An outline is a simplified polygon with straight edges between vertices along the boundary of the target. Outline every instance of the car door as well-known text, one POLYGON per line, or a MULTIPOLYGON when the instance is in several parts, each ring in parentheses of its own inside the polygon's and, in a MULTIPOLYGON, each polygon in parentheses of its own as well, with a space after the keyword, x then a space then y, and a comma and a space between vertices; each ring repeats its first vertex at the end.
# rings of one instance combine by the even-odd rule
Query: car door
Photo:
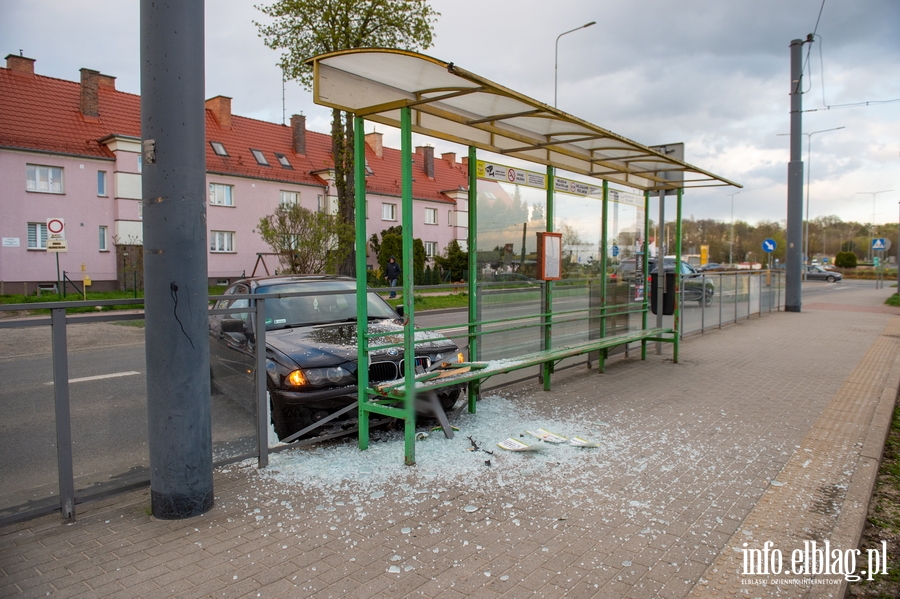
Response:
MULTIPOLYGON (((251 302, 245 298, 225 298, 216 304, 217 309, 234 310, 228 313, 215 315, 210 321, 210 358, 212 371, 215 381, 221 386, 240 390, 242 395, 245 391, 246 381, 254 379, 255 363, 255 350, 251 316, 247 309, 251 302)), ((244 295, 250 293, 249 286, 238 284, 228 290, 225 295, 244 295)))

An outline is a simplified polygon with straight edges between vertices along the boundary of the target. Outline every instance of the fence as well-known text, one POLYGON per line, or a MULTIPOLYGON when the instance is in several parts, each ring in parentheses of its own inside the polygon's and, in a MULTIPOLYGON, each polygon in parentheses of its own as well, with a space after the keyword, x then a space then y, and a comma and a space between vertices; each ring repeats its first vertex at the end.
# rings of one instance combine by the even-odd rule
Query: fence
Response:
MULTIPOLYGON (((5 383, 0 391, 0 497, 0 525, 59 510, 65 515, 74 514, 75 505, 148 485, 147 416, 143 329, 135 326, 144 318, 141 310, 67 316, 66 308, 140 306, 143 300, 107 300, 0 306, 0 311, 48 309, 51 315, 0 320, 0 376, 5 383)), ((520 285, 479 283, 478 328, 482 359, 499 359, 547 348, 544 331, 551 326, 553 347, 643 329, 642 295, 633 283, 610 283, 606 289, 606 306, 600 305, 600 283, 596 280, 564 280, 554 284, 552 312, 542 313, 547 287, 537 281, 520 285)), ((701 283, 711 282, 715 289, 711 304, 684 301, 679 326, 682 336, 697 334, 783 308, 784 294, 782 273, 740 272, 703 275, 701 283)), ((269 453, 297 445, 280 445, 270 431, 263 374, 258 373, 255 388, 252 381, 244 382, 246 402, 235 401, 232 394, 212 393, 213 460, 216 466, 255 458, 263 466, 269 453)), ((433 327, 465 346, 465 309, 444 317, 444 325, 433 327)), ((491 388, 538 375, 537 368, 491 379, 491 388)), ((228 308, 252 314, 265 309, 266 296, 255 296, 241 308, 228 308)), ((257 327, 258 347, 264 347, 265 327, 257 327)), ((572 358, 559 366, 584 364, 584 358, 572 358)), ((674 326, 674 318, 664 317, 664 326, 674 326)), ((617 352, 634 351, 626 345, 617 352)))

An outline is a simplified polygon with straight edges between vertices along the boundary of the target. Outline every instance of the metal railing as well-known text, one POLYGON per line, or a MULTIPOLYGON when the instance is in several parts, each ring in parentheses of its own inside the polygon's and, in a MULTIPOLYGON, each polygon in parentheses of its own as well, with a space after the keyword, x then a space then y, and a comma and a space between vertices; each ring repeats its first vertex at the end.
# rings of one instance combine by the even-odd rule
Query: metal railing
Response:
MULTIPOLYGON (((130 327, 106 331, 97 342, 81 343, 83 333, 71 334, 72 326, 132 323, 144 319, 141 299, 55 302, 0 306, 0 311, 47 310, 50 314, 0 319, 6 354, 0 354, 0 375, 6 382, 0 393, 0 418, 8 431, 0 437, 0 476, 5 482, 0 493, 0 526, 59 510, 65 518, 75 516, 75 505, 149 485, 143 336, 130 327), (134 310, 67 315, 67 308, 136 306, 134 310), (117 363, 121 372, 92 375, 117 363)), ((551 327, 553 348, 642 329, 643 304, 632 283, 609 283, 604 291, 600 279, 565 280, 554 283, 552 310, 543 313, 546 283, 517 286, 479 282, 476 330, 481 349, 480 359, 500 359, 549 348, 544 331, 551 327)), ((256 381, 247 381, 245 392, 248 400, 243 406, 222 394, 212 395, 213 463, 218 466, 255 457, 261 467, 268 463, 268 453, 292 447, 271 440, 265 377, 265 353, 256 351, 256 381)), ((683 301, 679 326, 682 336, 702 333, 784 307, 783 272, 742 271, 702 275, 703 286, 710 280, 715 289, 711 305, 683 301)), ((247 307, 210 310, 210 315, 239 313, 256 314, 256 348, 265 347, 265 299, 309 294, 228 295, 227 299, 249 299, 247 307)), ((493 380, 491 389, 538 375, 537 368, 493 380)), ((468 327, 466 311, 461 308, 453 324, 422 328, 435 331, 468 327)), ((416 292, 437 292, 459 286, 416 287, 416 292)), ((560 367, 584 364, 584 357, 567 359, 560 367)), ((447 334, 465 346, 467 333, 447 334)), ((629 352, 627 344, 610 353, 629 352)), ((673 317, 666 317, 666 326, 673 326, 673 317)), ((227 296, 211 296, 213 303, 227 296)))

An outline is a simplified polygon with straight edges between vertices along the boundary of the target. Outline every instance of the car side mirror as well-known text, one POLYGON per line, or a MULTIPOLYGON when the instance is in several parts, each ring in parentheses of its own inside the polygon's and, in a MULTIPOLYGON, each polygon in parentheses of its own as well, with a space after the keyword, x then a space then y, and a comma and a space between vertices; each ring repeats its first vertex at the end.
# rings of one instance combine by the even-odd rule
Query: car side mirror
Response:
POLYGON ((245 324, 243 320, 239 319, 223 319, 221 322, 221 328, 222 332, 227 333, 245 333, 245 324))
POLYGON ((402 318, 404 317, 404 306, 402 305, 398 305, 395 309, 396 313, 402 318))

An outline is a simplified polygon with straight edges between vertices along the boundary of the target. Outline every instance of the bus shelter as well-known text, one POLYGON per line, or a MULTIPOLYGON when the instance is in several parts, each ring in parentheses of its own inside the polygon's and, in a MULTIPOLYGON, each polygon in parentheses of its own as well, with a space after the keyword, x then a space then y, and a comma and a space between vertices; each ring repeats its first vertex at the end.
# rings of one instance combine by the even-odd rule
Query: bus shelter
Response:
MULTIPOLYGON (((544 389, 549 391, 554 366, 564 358, 597 352, 600 371, 610 348, 640 341, 643 359, 648 342, 672 342, 674 360, 678 362, 679 277, 674 277, 674 327, 662 327, 663 293, 658 294, 657 326, 649 326, 650 292, 642 289, 648 274, 648 253, 650 196, 659 196, 660 223, 664 223, 665 195, 676 197, 675 263, 680 265, 682 192, 685 188, 740 185, 683 161, 682 144, 649 147, 554 108, 449 63, 414 52, 386 49, 357 49, 326 54, 309 59, 314 71, 314 102, 354 114, 355 214, 366 214, 364 122, 368 121, 399 128, 401 136, 401 171, 402 277, 404 332, 402 344, 390 344, 380 332, 358 326, 359 448, 366 449, 369 441, 369 417, 373 414, 404 419, 405 463, 415 464, 416 405, 429 397, 448 435, 452 434, 433 393, 439 388, 467 383, 468 409, 474 414, 481 382, 492 375, 538 365, 544 389), (416 329, 413 292, 412 132, 468 146, 467 249, 469 253, 467 338, 468 358, 404 370, 402 380, 371 386, 366 367, 371 351, 402 345, 405 364, 415 364, 415 344, 428 339, 428 329, 416 329), (485 319, 479 313, 479 185, 492 185, 503 181, 542 195, 542 229, 534 240, 537 257, 536 278, 543 281, 539 301, 530 317, 539 333, 539 348, 496 360, 484 360, 482 339, 487 328, 517 329, 520 317, 485 319), (554 297, 562 275, 562 239, 554 224, 560 197, 592 198, 598 205, 602 223, 596 259, 600 281, 589 308, 576 310, 554 310, 554 297), (611 203, 615 214, 625 205, 636 224, 627 245, 635 250, 635 292, 625 303, 609 302, 607 280, 610 255, 609 220, 611 203), (591 324, 584 339, 562 341, 553 333, 577 311, 591 324), (627 312, 637 312, 640 325, 634 330, 608 331, 609 322, 627 312), (509 156, 539 166, 534 170, 501 164, 502 160, 479 161, 478 149, 503 157, 509 156), (590 182, 558 176, 558 172, 578 175, 590 182), (628 190, 610 189, 611 182, 628 190)), ((366 219, 356 218, 357 319, 361 324, 368 321, 366 294, 366 219)), ((527 227, 525 222, 519 268, 524 267, 527 227)), ((660 277, 659 286, 664 290, 666 277, 660 277)))

